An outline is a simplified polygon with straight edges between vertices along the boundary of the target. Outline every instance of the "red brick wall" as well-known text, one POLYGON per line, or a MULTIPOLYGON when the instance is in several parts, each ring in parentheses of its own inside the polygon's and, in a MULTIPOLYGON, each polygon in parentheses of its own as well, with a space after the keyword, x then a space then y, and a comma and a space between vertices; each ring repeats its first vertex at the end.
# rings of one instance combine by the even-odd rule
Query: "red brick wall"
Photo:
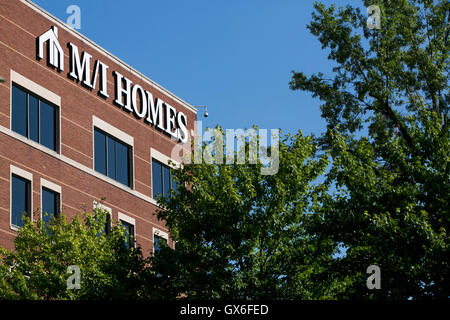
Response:
MULTIPOLYGON (((0 84, 0 126, 10 130, 10 73, 11 69, 53 92, 61 97, 60 119, 61 133, 61 149, 60 154, 88 168, 93 168, 93 147, 92 116, 95 115, 115 127, 134 137, 134 190, 151 198, 151 172, 150 151, 151 147, 168 156, 176 143, 165 134, 113 104, 115 96, 113 70, 117 71, 150 92, 186 115, 188 120, 188 131, 192 130, 196 115, 169 95, 155 89, 149 84, 115 62, 105 53, 103 54, 58 24, 58 39, 65 53, 64 64, 64 71, 59 72, 47 65, 46 53, 41 61, 36 60, 36 38, 51 28, 55 23, 18 0, 2 1, 0 8, 0 75, 6 81, 0 84), (93 56, 91 63, 91 70, 96 59, 108 65, 108 90, 109 98, 105 99, 97 95, 98 88, 91 91, 67 76, 70 71, 68 42, 74 43, 78 48, 80 53, 86 51, 93 56)), ((15 232, 10 227, 10 164, 33 173, 33 211, 40 207, 40 177, 62 186, 62 202, 63 212, 70 217, 86 208, 91 210, 93 201, 105 197, 104 205, 112 208, 112 219, 117 223, 118 211, 136 219, 136 240, 146 254, 152 249, 153 227, 168 231, 155 215, 156 206, 103 180, 70 165, 5 133, 0 132, 0 246, 12 249, 15 232)))

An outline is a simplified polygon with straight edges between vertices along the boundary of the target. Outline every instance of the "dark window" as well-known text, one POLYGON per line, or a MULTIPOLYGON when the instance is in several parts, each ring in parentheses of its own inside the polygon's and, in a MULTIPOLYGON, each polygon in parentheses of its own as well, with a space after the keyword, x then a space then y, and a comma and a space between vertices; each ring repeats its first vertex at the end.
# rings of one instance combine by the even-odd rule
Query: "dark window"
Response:
POLYGON ((46 225, 50 221, 52 217, 53 216, 57 217, 60 213, 60 197, 59 193, 53 191, 46 188, 42 188, 42 218, 46 225))
POLYGON ((177 190, 177 185, 173 178, 173 175, 170 168, 156 160, 152 159, 152 178, 153 198, 162 193, 165 198, 169 195, 171 188, 175 191, 177 190))
POLYGON ((58 142, 58 125, 57 108, 50 104, 17 86, 13 84, 12 91, 12 130, 32 140, 53 150, 57 151, 58 142))
POLYGON ((112 179, 116 180, 116 155, 115 144, 116 146, 115 140, 108 136, 107 137, 107 173, 108 177, 112 178, 112 179))
POLYGON ((111 213, 105 209, 103 209, 100 207, 96 207, 97 210, 102 211, 98 213, 103 217, 104 225, 103 230, 100 230, 97 234, 98 238, 99 237, 103 234, 110 234, 111 232, 112 227, 111 222, 111 213))
POLYGON ((94 163, 95 170, 127 186, 132 187, 131 180, 132 175, 131 154, 131 147, 95 128, 94 133, 94 151, 95 165, 94 163))
POLYGON ((31 185, 30 181, 14 175, 12 175, 11 202, 12 200, 11 216, 11 224, 17 227, 22 227, 24 223, 23 218, 23 214, 26 213, 29 215, 31 211, 31 185))
POLYGON ((95 130, 94 132, 95 162, 95 170, 105 175, 106 175, 106 136, 99 131, 95 130))
POLYGON ((128 249, 132 247, 134 247, 134 225, 131 224, 124 221, 120 221, 121 226, 124 228, 125 236, 125 245, 128 249))
POLYGON ((39 125, 38 127, 39 121, 39 100, 33 96, 29 95, 29 138, 35 142, 39 142, 39 125))
POLYGON ((56 123, 56 109, 52 106, 46 103, 41 101, 40 104, 40 122, 39 120, 40 126, 40 143, 45 146, 53 150, 57 149, 56 148, 56 134, 55 125, 51 125, 56 123))
POLYGON ((106 214, 106 219, 104 232, 107 234, 110 234, 111 232, 111 216, 110 214, 106 214))
POLYGON ((164 238, 160 236, 156 235, 154 235, 154 252, 155 254, 160 251, 162 244, 163 243, 167 244, 167 240, 164 238))
POLYGON ((152 162, 152 182, 153 194, 153 198, 156 198, 157 195, 162 193, 163 188, 161 187, 163 186, 162 179, 162 164, 154 160, 152 162))
POLYGON ((26 93, 13 85, 12 90, 12 130, 24 136, 27 136, 27 100, 28 98, 26 93))

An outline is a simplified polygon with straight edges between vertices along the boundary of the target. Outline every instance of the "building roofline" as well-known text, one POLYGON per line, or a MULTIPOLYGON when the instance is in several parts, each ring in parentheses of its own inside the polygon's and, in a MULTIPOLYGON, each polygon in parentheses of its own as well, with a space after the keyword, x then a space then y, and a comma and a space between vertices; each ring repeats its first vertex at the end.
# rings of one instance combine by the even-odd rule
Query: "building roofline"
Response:
POLYGON ((41 15, 50 20, 69 33, 78 39, 87 44, 111 60, 137 77, 148 83, 149 85, 158 90, 162 93, 168 96, 187 108, 195 114, 197 114, 197 109, 165 88, 158 84, 154 81, 149 78, 117 57, 76 30, 69 27, 63 22, 45 10, 34 3, 30 0, 19 0, 23 3, 27 5, 41 15))

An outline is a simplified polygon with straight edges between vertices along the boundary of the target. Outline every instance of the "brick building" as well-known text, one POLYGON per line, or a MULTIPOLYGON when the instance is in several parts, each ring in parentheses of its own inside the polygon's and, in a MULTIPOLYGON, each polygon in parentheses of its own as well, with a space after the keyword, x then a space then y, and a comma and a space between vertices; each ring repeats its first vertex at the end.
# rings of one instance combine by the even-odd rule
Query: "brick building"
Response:
POLYGON ((0 77, 5 80, 0 85, 0 246, 11 249, 17 231, 23 223, 22 212, 46 212, 57 215, 60 211, 70 217, 86 208, 91 208, 103 198, 101 205, 110 212, 112 223, 125 225, 145 254, 153 250, 155 240, 166 240, 173 246, 167 230, 154 214, 158 206, 154 194, 167 192, 174 186, 167 166, 173 147, 186 141, 196 119, 196 109, 31 2, 26 0, 0 0, 0 77))

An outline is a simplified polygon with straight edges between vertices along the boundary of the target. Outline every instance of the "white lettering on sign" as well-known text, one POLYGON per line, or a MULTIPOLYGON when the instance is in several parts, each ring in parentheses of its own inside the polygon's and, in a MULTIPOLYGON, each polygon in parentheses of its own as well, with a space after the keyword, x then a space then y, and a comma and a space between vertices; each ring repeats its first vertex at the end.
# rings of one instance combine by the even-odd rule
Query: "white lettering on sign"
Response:
MULTIPOLYGON (((113 103, 129 112, 134 114, 139 119, 144 119, 145 122, 163 131, 172 137, 184 143, 188 141, 187 118, 183 112, 179 112, 173 107, 159 98, 154 98, 152 93, 146 90, 140 84, 135 84, 129 79, 117 71, 113 71, 115 91, 115 97, 113 103)), ((69 41, 70 72, 67 77, 80 83, 91 90, 98 88, 98 95, 106 99, 109 98, 107 87, 108 73, 109 66, 99 60, 95 60, 93 70, 91 70, 91 61, 93 56, 87 52, 80 52, 77 46, 69 41)), ((37 45, 37 59, 43 59, 44 55, 44 43, 48 42, 48 50, 47 58, 48 64, 59 69, 60 71, 64 71, 64 53, 61 46, 58 41, 58 28, 54 26, 38 38, 37 45)))

